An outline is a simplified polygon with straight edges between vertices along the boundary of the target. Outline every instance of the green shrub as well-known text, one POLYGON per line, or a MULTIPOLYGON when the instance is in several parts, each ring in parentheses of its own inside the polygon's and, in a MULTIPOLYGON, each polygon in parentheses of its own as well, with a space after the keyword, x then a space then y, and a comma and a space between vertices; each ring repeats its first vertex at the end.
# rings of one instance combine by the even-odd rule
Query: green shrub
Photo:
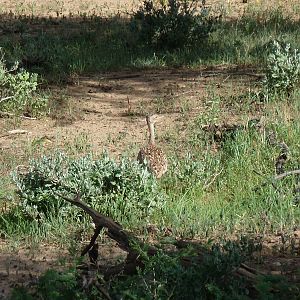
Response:
POLYGON ((89 155, 77 158, 70 157, 60 151, 55 154, 31 161, 29 171, 26 175, 14 173, 13 178, 18 188, 22 207, 25 213, 33 218, 46 216, 50 212, 65 214, 70 212, 70 206, 57 195, 54 191, 73 198, 76 191, 80 192, 83 200, 101 212, 114 218, 120 221, 124 221, 136 218, 141 219, 151 214, 154 209, 163 206, 163 196, 159 191, 156 179, 144 168, 134 162, 124 159, 117 163, 111 159, 104 153, 99 159, 95 160, 89 155))
POLYGON ((209 16, 209 11, 198 7, 197 1, 177 0, 160 1, 157 5, 154 0, 145 0, 142 7, 133 15, 131 22, 132 29, 136 32, 140 41, 144 44, 149 45, 157 49, 170 49, 168 50, 187 47, 203 42, 208 37, 210 32, 213 30, 216 19, 209 16))
POLYGON ((146 268, 139 272, 138 275, 125 278, 123 281, 116 281, 112 286, 116 299, 220 299, 242 299, 235 296, 240 296, 245 295, 247 291, 240 280, 232 275, 232 272, 245 258, 238 243, 226 242, 225 243, 213 246, 212 251, 209 256, 204 254, 200 262, 195 256, 194 250, 190 249, 173 256, 160 252, 154 257, 145 257, 144 263, 146 268))
POLYGON ((37 74, 33 73, 30 73, 25 70, 18 68, 18 63, 15 63, 13 67, 9 69, 6 67, 6 63, 4 59, 4 53, 0 47, 0 92, 1 90, 0 99, 0 110, 17 114, 36 115, 46 109, 47 103, 47 98, 42 98, 36 93, 38 84, 37 79, 37 74))
POLYGON ((281 44, 274 40, 272 47, 272 51, 268 57, 267 62, 267 67, 265 80, 263 82, 264 87, 268 95, 269 94, 279 93, 289 94, 292 92, 300 80, 300 53, 298 49, 292 49, 290 44, 281 44))

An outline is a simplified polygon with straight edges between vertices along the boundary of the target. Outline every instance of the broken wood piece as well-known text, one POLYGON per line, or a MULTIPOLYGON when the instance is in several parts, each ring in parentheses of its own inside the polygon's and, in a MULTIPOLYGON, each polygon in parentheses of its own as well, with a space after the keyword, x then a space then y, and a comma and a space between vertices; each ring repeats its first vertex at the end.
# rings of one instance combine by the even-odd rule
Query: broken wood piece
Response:
POLYGON ((28 130, 16 129, 15 130, 11 130, 7 132, 9 135, 20 134, 25 134, 30 132, 28 130))
MULTIPOLYGON (((140 255, 133 245, 138 245, 143 249, 147 249, 146 251, 147 255, 152 256, 158 253, 158 249, 150 245, 147 245, 127 231, 123 229, 121 225, 117 223, 112 219, 103 215, 96 211, 80 200, 80 192, 72 199, 54 192, 59 196, 66 201, 84 210, 88 214, 90 215, 96 227, 95 232, 88 246, 82 251, 82 255, 86 254, 93 246, 102 228, 106 228, 107 230, 106 234, 111 238, 117 242, 120 248, 128 253, 125 261, 116 266, 110 267, 99 267, 99 271, 103 274, 105 279, 108 279, 115 275, 124 274, 131 275, 136 273, 137 268, 143 268, 144 264, 140 255)), ((210 255, 209 250, 204 249, 195 243, 195 246, 197 250, 195 257, 182 257, 181 262, 183 266, 188 267, 194 264, 196 259, 199 264, 203 261, 204 255, 210 255)), ((255 281, 259 272, 243 264, 233 271, 237 275, 246 277, 251 282, 255 281)), ((186 247, 193 244, 183 241, 176 241, 175 246, 177 243, 178 248, 186 247)))
POLYGON ((11 130, 6 133, 7 134, 0 135, 0 138, 12 135, 19 134, 25 134, 30 133, 29 131, 20 129, 14 129, 16 130, 11 130))
POLYGON ((3 111, 0 111, 0 115, 4 116, 13 117, 19 117, 23 119, 34 120, 38 119, 37 118, 33 117, 30 117, 22 115, 19 116, 15 114, 3 111))
POLYGON ((0 103, 1 103, 7 100, 14 98, 14 96, 7 96, 9 97, 0 98, 0 103))

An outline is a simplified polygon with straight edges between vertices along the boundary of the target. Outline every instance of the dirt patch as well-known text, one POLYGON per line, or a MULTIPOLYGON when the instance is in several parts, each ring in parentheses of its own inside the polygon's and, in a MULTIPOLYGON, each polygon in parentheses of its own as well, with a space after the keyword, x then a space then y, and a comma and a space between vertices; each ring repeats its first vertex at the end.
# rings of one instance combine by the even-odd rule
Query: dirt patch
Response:
POLYGON ((51 245, 41 245, 39 249, 34 250, 31 248, 17 248, 13 250, 2 250, 0 256, 0 299, 7 299, 8 296, 11 289, 18 285, 19 286, 29 287, 33 284, 37 282, 39 276, 49 269, 53 268, 58 269, 62 269, 62 265, 68 261, 67 257, 67 251, 63 249, 59 249, 57 246, 51 245))
MULTIPOLYGON (((58 106, 52 112, 52 118, 45 118, 34 120, 22 119, 16 123, 4 118, 0 119, 0 147, 4 155, 8 155, 13 150, 17 156, 24 155, 24 149, 31 149, 35 146, 39 146, 45 149, 56 148, 68 148, 76 137, 78 146, 100 153, 105 149, 117 156, 127 150, 135 156, 141 146, 146 143, 148 134, 145 119, 146 113, 155 113, 165 116, 156 126, 156 130, 159 142, 164 143, 163 148, 168 148, 166 137, 175 130, 183 130, 190 121, 206 110, 205 100, 211 88, 217 88, 217 92, 221 94, 230 90, 233 95, 256 79, 254 70, 239 70, 216 67, 215 69, 183 70, 175 69, 160 71, 156 70, 131 73, 127 72, 105 73, 92 77, 82 77, 72 84, 66 86, 64 92, 66 96, 62 99, 63 107, 58 106), (24 134, 7 135, 7 131, 13 129, 20 129, 28 132, 24 134)), ((226 116, 224 120, 233 118, 232 112, 226 116)))
MULTIPOLYGON (((142 1, 136 0, 92 0, 84 2, 78 1, 64 0, 60 1, 52 0, 41 1, 37 0, 17 0, 13 1, 5 0, 1 4, 1 8, 0 13, 13 13, 17 15, 51 16, 55 17, 60 16, 80 15, 89 14, 87 15, 95 14, 108 16, 118 14, 126 15, 139 7, 142 1)), ((220 0, 206 0, 205 7, 212 7, 217 13, 221 13, 226 16, 233 17, 238 17, 248 11, 263 11, 271 8, 274 9, 279 8, 289 14, 297 15, 300 10, 300 5, 298 0, 271 0, 267 1, 249 0, 245 3, 241 0, 222 1, 220 0)))
MULTIPOLYGON (((16 287, 22 287, 31 288, 37 283, 40 276, 50 269, 54 269, 58 271, 62 271, 74 265, 74 255, 70 255, 70 252, 61 246, 48 244, 42 244, 35 247, 19 247, 12 250, 2 249, 0 252, 0 299, 7 299, 12 289, 16 287)), ((125 256, 124 252, 119 249, 116 244, 109 241, 103 242, 99 244, 99 266, 104 266, 113 265, 121 260, 123 260, 125 256)), ((0 250, 4 245, 0 240, 1 246, 0 250)))

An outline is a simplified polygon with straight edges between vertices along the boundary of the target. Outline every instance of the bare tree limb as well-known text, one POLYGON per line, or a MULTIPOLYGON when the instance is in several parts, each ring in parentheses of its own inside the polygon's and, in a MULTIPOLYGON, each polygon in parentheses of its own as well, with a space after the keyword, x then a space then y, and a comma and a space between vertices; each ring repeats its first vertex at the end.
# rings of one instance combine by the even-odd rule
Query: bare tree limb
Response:
POLYGON ((7 100, 14 98, 14 96, 7 96, 9 97, 0 98, 0 103, 1 103, 7 100))
MULTIPOLYGON (((17 116, 16 114, 11 113, 3 111, 0 111, 0 115, 9 116, 7 117, 17 116)), ((18 116, 19 117, 23 119, 34 120, 38 119, 34 117, 28 117, 23 115, 19 115, 21 116, 18 116)))
POLYGON ((278 175, 274 177, 274 180, 279 180, 291 175, 300 175, 300 169, 296 169, 298 170, 294 170, 288 171, 284 173, 278 175))
POLYGON ((94 231, 94 233, 93 237, 92 237, 90 242, 84 249, 81 253, 81 256, 84 256, 93 246, 102 229, 102 227, 98 226, 97 226, 94 231))

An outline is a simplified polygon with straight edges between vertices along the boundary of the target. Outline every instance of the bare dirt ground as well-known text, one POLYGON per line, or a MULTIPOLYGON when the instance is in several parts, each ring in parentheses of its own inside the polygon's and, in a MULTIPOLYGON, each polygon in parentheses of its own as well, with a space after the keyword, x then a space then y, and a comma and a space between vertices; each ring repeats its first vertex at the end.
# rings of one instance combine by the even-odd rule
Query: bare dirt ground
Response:
MULTIPOLYGON (((43 1, 35 0, 2 0, 1 2, 0 13, 7 13, 11 12, 17 14, 29 14, 43 16, 71 15, 88 13, 86 14, 98 14, 109 15, 118 13, 122 14, 126 14, 137 8, 142 1, 136 0, 96 0, 84 1, 60 0, 62 1, 52 0, 43 1)), ((300 5, 298 0, 270 0, 266 1, 260 0, 248 0, 246 4, 241 0, 206 0, 206 7, 212 7, 224 13, 226 9, 228 16, 239 16, 249 9, 259 10, 263 9, 280 7, 285 9, 289 13, 297 13, 300 9, 300 5)))
MULTIPOLYGON (((250 69, 240 70, 234 68, 226 69, 218 65, 213 69, 204 69, 193 70, 183 69, 155 70, 139 72, 113 72, 78 78, 71 83, 63 87, 63 92, 68 98, 67 107, 57 106, 53 118, 49 117, 35 120, 24 119, 18 122, 0 117, 0 150, 3 157, 15 156, 20 158, 25 157, 30 148, 38 143, 45 151, 58 147, 65 148, 73 142, 75 138, 82 139, 82 144, 88 142, 93 150, 99 153, 106 148, 116 156, 127 150, 134 156, 147 139, 147 130, 144 117, 147 112, 163 114, 164 118, 156 127, 161 147, 168 149, 167 135, 177 130, 184 136, 186 126, 190 119, 204 112, 206 108, 203 101, 211 86, 217 87, 221 93, 227 93, 228 89, 233 93, 256 80, 255 71, 250 69), (9 134, 8 131, 14 129, 27 130, 26 134, 9 134)), ((6 240, 0 239, 0 299, 7 297, 8 293, 15 284, 29 284, 35 282, 38 276, 51 267, 61 268, 61 261, 65 259, 68 265, 69 251, 54 245, 43 245, 36 249, 19 248, 14 250, 7 248, 6 240)), ((12 1, 1 1, 0 13, 32 14, 40 16, 59 15, 100 12, 104 14, 128 11, 137 6, 137 1, 96 0, 83 2, 75 1, 38 1, 34 0, 12 1)), ((297 272, 300 266, 299 255, 271 255, 267 254, 264 265, 257 265, 257 267, 272 274, 286 274, 298 281, 297 272)), ((247 4, 242 4, 240 0, 233 1, 207 1, 207 4, 227 5, 231 10, 233 17, 242 14, 244 10, 256 4, 265 5, 284 5, 294 3, 288 7, 298 8, 300 1, 267 1, 249 0, 247 4)), ((121 255, 116 247, 103 245, 101 256, 105 262, 121 255)), ((233 112, 223 116, 225 120, 238 120, 239 116, 233 112)), ((58 93, 61 87, 53 87, 58 93)))
MULTIPOLYGON (((158 123, 156 127, 159 139, 171 133, 176 129, 183 130, 189 119, 199 115, 205 108, 203 101, 210 87, 218 87, 221 93, 230 87, 232 93, 242 88, 247 83, 256 79, 252 70, 245 70, 225 69, 220 66, 212 70, 178 70, 131 72, 121 72, 105 74, 100 74, 96 77, 80 78, 74 84, 64 87, 64 92, 68 97, 69 108, 58 107, 53 111, 54 118, 46 118, 35 120, 23 120, 16 126, 5 119, 0 119, 0 144, 3 151, 10 151, 10 149, 24 149, 24 146, 39 140, 46 148, 55 146, 62 147, 79 135, 87 137, 93 151, 100 153, 107 148, 111 153, 120 154, 126 150, 133 149, 137 154, 138 148, 147 142, 147 128, 144 116, 148 113, 157 113, 164 116, 163 120, 158 123), (13 129, 20 129, 28 133, 17 135, 6 133, 13 129), (188 113, 188 118, 184 117, 184 112, 188 113)), ((232 119, 239 117, 233 114, 226 117, 232 119)))

